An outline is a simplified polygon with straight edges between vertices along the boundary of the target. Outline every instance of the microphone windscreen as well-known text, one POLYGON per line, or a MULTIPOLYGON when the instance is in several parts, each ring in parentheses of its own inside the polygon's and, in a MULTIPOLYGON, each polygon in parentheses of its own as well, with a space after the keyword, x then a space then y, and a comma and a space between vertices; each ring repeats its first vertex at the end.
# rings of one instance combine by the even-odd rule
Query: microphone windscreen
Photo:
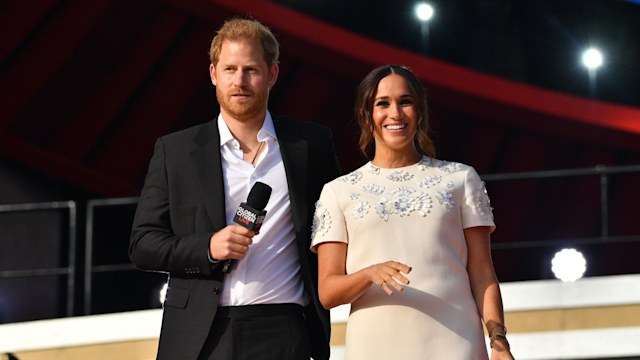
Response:
POLYGON ((247 204, 258 211, 262 211, 266 206, 270 197, 272 190, 270 186, 261 182, 256 182, 250 191, 247 200, 247 204))

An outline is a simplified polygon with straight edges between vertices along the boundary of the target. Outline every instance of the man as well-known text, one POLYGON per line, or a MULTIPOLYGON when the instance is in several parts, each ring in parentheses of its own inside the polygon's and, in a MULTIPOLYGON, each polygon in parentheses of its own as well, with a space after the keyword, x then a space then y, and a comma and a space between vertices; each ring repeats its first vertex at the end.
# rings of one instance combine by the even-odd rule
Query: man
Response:
POLYGON ((134 264, 142 270, 169 272, 169 285, 165 304, 157 359, 310 359, 328 359, 330 327, 328 313, 319 303, 317 295, 317 259, 309 250, 311 221, 314 205, 324 184, 337 176, 339 171, 329 129, 323 126, 270 115, 267 109, 268 92, 277 80, 279 46, 270 30, 255 20, 233 19, 225 23, 212 41, 210 51, 210 75, 221 111, 216 120, 162 137, 157 141, 134 220, 129 254, 134 264), (273 190, 266 207, 267 215, 258 234, 234 223, 233 218, 240 203, 245 202, 251 188, 258 181, 269 185, 273 190), (230 260, 237 261, 229 272, 223 272, 224 265, 230 260))

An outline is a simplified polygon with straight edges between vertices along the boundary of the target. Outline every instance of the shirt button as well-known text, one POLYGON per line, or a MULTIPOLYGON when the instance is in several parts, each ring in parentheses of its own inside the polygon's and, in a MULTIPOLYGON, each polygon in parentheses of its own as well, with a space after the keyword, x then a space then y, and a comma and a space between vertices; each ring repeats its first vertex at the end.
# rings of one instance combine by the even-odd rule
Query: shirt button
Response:
POLYGON ((215 289, 214 287, 213 293, 214 291, 214 295, 220 295, 221 291, 220 288, 216 287, 215 289))

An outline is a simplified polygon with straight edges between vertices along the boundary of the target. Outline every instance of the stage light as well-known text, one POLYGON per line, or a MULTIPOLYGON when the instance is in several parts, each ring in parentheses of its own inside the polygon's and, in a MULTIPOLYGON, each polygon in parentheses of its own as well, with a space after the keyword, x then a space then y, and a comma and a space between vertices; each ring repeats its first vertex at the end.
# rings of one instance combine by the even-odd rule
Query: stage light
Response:
POLYGON ((168 288, 168 283, 165 283, 162 287, 159 292, 159 298, 160 304, 164 304, 168 288))
POLYGON ((420 20, 425 22, 430 20, 433 16, 434 15, 434 11, 433 7, 429 4, 423 2, 416 5, 415 10, 416 15, 420 20))
POLYGON ((563 249, 555 254, 551 262, 552 264, 552 270, 556 278, 560 279, 564 282, 574 282, 582 277, 586 270, 586 260, 581 252, 580 252, 575 249, 572 248, 568 249, 563 249))
POLYGON ((596 69, 602 65, 603 61, 603 57, 601 53, 598 49, 590 48, 583 52, 582 57, 582 61, 584 66, 591 70, 592 69, 596 69))

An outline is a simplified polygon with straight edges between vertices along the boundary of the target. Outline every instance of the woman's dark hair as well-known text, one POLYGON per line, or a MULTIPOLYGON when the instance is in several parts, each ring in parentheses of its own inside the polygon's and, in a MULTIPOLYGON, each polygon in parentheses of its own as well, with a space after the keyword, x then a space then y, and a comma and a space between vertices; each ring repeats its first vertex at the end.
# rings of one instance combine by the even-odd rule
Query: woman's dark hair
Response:
POLYGON ((371 158, 374 152, 373 119, 372 115, 374 102, 376 96, 379 83, 382 79, 392 74, 396 74, 402 76, 407 82, 411 94, 415 100, 415 104, 418 115, 417 130, 414 140, 416 148, 420 153, 431 157, 435 157, 435 148, 433 142, 430 137, 430 127, 428 113, 428 105, 425 91, 421 83, 409 68, 399 65, 385 65, 374 69, 362 80, 358 88, 355 106, 355 117, 361 130, 359 141, 359 148, 364 155, 371 158))

